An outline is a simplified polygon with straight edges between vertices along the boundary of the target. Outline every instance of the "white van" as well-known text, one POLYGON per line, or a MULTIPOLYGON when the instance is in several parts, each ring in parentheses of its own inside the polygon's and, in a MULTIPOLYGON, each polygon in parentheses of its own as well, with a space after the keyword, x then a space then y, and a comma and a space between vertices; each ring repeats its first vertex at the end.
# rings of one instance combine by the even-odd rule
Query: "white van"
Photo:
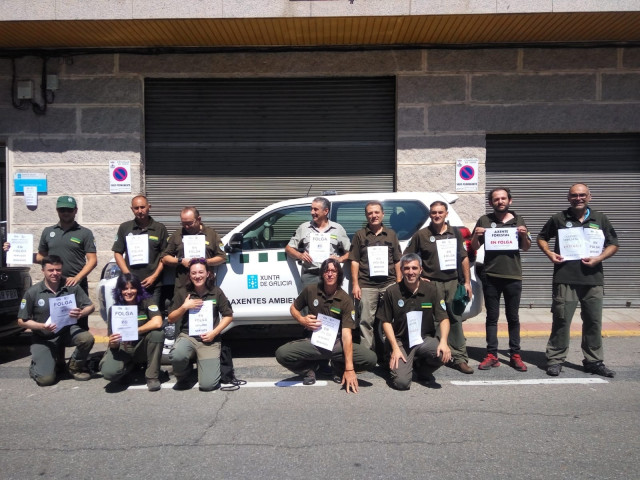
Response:
MULTIPOLYGON (((221 239, 228 256, 227 263, 216 268, 217 283, 231 302, 234 313, 233 320, 228 329, 241 325, 296 324, 295 320, 289 315, 289 308, 301 289, 300 263, 286 256, 284 249, 297 228, 301 223, 310 221, 310 209, 313 196, 275 203, 263 209, 233 229, 221 239)), ((429 224, 429 205, 438 199, 449 204, 449 223, 460 228, 469 250, 470 233, 451 205, 458 197, 454 194, 418 192, 384 193, 336 195, 326 197, 331 203, 329 219, 342 225, 350 238, 367 223, 363 209, 370 200, 378 200, 384 205, 384 224, 396 231, 403 250, 413 233, 429 224)), ((100 300, 101 313, 106 320, 106 310, 112 303, 111 293, 120 272, 115 263, 106 267, 104 277, 98 288, 100 300)), ((475 275, 475 252, 470 252, 472 286, 474 295, 463 316, 464 320, 478 315, 482 309, 482 289, 475 275)), ((345 267, 345 281, 342 287, 350 293, 350 269, 345 267)))

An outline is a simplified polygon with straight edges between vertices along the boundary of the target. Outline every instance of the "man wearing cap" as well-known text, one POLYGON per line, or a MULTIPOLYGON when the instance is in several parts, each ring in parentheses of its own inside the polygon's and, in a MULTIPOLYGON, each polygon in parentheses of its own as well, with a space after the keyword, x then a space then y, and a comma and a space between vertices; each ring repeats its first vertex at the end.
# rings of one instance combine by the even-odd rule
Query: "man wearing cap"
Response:
POLYGON ((547 374, 551 376, 559 376, 569 348, 571 322, 578 303, 581 305, 583 366, 586 372, 607 377, 615 377, 615 372, 606 367, 603 361, 604 355, 602 343, 602 311, 604 291, 604 276, 602 262, 615 254, 618 250, 618 240, 616 232, 605 214, 592 210, 589 204, 592 195, 586 184, 578 183, 571 186, 567 198, 571 207, 552 216, 543 227, 537 238, 538 246, 554 265, 552 306, 551 311, 553 315, 551 333, 546 347, 547 367, 547 374), (549 240, 556 238, 554 251, 549 247, 549 240), (581 252, 576 249, 579 244, 585 247, 581 252))
POLYGON ((330 257, 335 258, 341 263, 347 260, 351 243, 342 225, 328 220, 330 203, 325 197, 317 197, 312 200, 311 207, 311 221, 300 225, 284 250, 288 256, 302 263, 301 279, 303 286, 318 283, 320 279, 320 266, 325 259, 330 257))
MULTIPOLYGON (((66 279, 66 286, 80 286, 84 292, 88 294, 88 282, 87 278, 90 273, 97 265, 96 245, 92 231, 78 224, 75 219, 78 210, 75 198, 70 196, 61 196, 57 199, 56 208, 59 219, 59 223, 43 230, 36 255, 36 263, 41 263, 45 256, 55 255, 63 259, 63 269, 62 274, 66 279)), ((78 326, 88 331, 88 317, 78 319, 78 326)))
POLYGON ((189 275, 189 263, 192 258, 205 258, 207 267, 210 268, 225 263, 228 258, 222 249, 222 241, 217 232, 212 228, 204 226, 198 210, 192 206, 187 206, 182 209, 180 216, 182 228, 174 232, 169 238, 165 249, 161 256, 162 263, 166 266, 176 266, 174 293, 181 290, 186 292, 186 288, 189 275))
POLYGON ((368 224, 362 229, 357 231, 354 236, 349 255, 351 261, 352 287, 352 292, 359 315, 359 326, 362 346, 375 350, 374 318, 378 307, 379 296, 391 285, 402 280, 400 269, 401 250, 396 233, 383 225, 384 211, 382 204, 377 201, 370 201, 365 207, 365 214, 368 224))
POLYGON ((155 221, 149 214, 151 207, 146 197, 141 194, 132 199, 131 208, 135 219, 122 223, 119 228, 112 249, 116 263, 124 274, 132 273, 141 280, 141 284, 152 297, 156 305, 160 305, 161 275, 163 268, 163 264, 159 259, 167 244, 168 233, 164 224, 155 221))

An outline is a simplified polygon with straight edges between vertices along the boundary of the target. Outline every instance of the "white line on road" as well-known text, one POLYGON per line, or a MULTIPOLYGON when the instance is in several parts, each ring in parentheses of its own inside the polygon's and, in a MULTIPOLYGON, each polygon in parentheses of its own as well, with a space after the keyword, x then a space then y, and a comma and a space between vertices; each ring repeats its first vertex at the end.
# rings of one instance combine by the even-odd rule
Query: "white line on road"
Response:
MULTIPOLYGON (((307 386, 303 385, 302 381, 265 381, 261 382, 248 382, 240 388, 255 388, 278 387, 298 387, 302 386, 309 387, 323 387, 328 385, 328 381, 316 381, 315 385, 307 386)), ((146 385, 130 385, 127 390, 145 390, 147 389, 146 385)), ((176 383, 164 383, 160 386, 164 389, 172 389, 176 383)), ((231 387, 234 385, 228 384, 221 384, 221 387, 231 387)), ((198 385, 197 382, 191 389, 197 389, 198 385)))
POLYGON ((539 379, 517 380, 497 380, 475 381, 451 381, 451 384, 461 386, 482 386, 505 385, 527 385, 550 384, 594 384, 609 383, 608 381, 600 378, 564 378, 560 379, 539 379))

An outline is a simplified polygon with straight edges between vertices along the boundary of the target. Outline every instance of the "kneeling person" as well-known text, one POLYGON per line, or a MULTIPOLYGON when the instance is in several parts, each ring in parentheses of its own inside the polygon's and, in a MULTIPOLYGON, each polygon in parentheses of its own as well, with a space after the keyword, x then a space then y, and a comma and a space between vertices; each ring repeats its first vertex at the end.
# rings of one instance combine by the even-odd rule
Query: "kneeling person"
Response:
POLYGON ((346 392, 358 393, 358 382, 355 370, 372 370, 376 364, 376 354, 364 346, 352 343, 352 331, 355 327, 353 302, 347 293, 340 288, 345 275, 337 258, 328 258, 320 265, 320 283, 307 285, 300 294, 290 308, 291 315, 303 326, 311 332, 319 331, 323 326, 322 320, 318 318, 320 314, 340 320, 337 336, 331 350, 314 345, 310 338, 289 342, 276 350, 276 359, 281 365, 302 376, 304 385, 315 384, 315 372, 321 359, 331 359, 336 377, 341 377, 341 385, 345 385, 346 392), (304 317, 301 312, 307 306, 309 313, 304 317))
POLYGON ((221 349, 220 333, 232 322, 233 311, 227 298, 221 289, 215 286, 213 273, 207 269, 207 264, 205 258, 194 258, 189 261, 189 279, 185 290, 177 289, 174 296, 168 317, 169 323, 175 323, 177 336, 172 356, 173 371, 177 380, 176 389, 180 390, 190 388, 188 377, 191 372, 193 359, 197 359, 198 380, 200 391, 211 391, 219 387, 221 379, 220 359, 221 349))
POLYGON ((382 323, 390 352, 390 383, 392 387, 401 390, 408 390, 411 384, 414 364, 415 362, 419 379, 430 380, 433 372, 451 359, 451 352, 447 342, 450 326, 444 299, 438 298, 435 285, 430 282, 421 281, 421 258, 416 254, 408 254, 403 256, 400 262, 403 275, 403 281, 387 288, 375 317, 382 323), (436 335, 436 322, 440 323, 440 340, 436 335))
POLYGON ((146 382, 149 391, 158 391, 161 387, 159 376, 164 337, 162 316, 157 305, 143 287, 140 279, 129 273, 118 276, 114 293, 114 304, 109 310, 108 315, 109 347, 100 364, 100 370, 106 380, 118 382, 137 365, 146 363, 147 367, 145 373, 146 382), (115 310, 122 306, 136 307, 136 315, 138 340, 123 341, 121 333, 114 333, 113 319, 115 310))
MULTIPOLYGON (((75 324, 78 319, 89 315, 94 311, 94 307, 85 292, 77 285, 66 285, 66 279, 62 277, 63 260, 59 256, 49 255, 41 260, 44 279, 26 291, 18 313, 18 325, 32 330, 32 335, 30 375, 40 387, 55 384, 57 361, 65 346, 76 346, 69 362, 69 371, 75 380, 84 381, 90 379, 90 375, 86 370, 86 360, 94 344, 93 334, 75 324), (75 297, 76 308, 71 309, 68 313, 67 323, 57 325, 52 320, 49 299, 60 298, 61 302, 67 302, 71 296, 75 297)), ((54 318, 58 317, 54 311, 54 318)))

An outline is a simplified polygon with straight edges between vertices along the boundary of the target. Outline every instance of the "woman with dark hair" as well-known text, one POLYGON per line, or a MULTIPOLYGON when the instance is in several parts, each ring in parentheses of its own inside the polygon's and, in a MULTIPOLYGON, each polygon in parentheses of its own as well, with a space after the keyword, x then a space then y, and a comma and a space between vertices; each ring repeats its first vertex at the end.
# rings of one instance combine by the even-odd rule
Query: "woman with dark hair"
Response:
POLYGON ((194 258, 189 261, 189 278, 185 292, 177 289, 169 310, 168 321, 175 324, 177 337, 172 355, 172 366, 177 381, 175 387, 178 390, 190 389, 192 385, 188 378, 192 370, 192 363, 195 357, 197 364, 199 388, 202 391, 211 391, 219 387, 221 378, 220 361, 221 347, 220 334, 231 323, 233 312, 229 302, 221 289, 216 286, 213 273, 208 269, 205 258, 194 258))
POLYGON ((330 257, 320 265, 320 279, 319 283, 306 286, 290 307, 290 313, 310 334, 326 327, 318 316, 324 315, 341 321, 334 341, 330 349, 318 346, 308 338, 289 342, 276 350, 276 358, 279 363, 302 377, 304 385, 313 385, 316 380, 316 371, 321 360, 331 359, 335 382, 345 386, 346 392, 358 393, 358 380, 355 371, 371 370, 375 367, 377 359, 375 352, 352 342, 352 332, 355 327, 355 312, 351 297, 340 287, 345 276, 338 259, 330 257), (303 315, 302 310, 308 308, 308 315, 303 315))
POLYGON ((120 275, 117 280, 113 295, 115 304, 108 311, 108 326, 109 338, 108 349, 100 364, 100 370, 106 380, 118 382, 138 364, 147 364, 145 374, 148 391, 158 391, 162 387, 159 378, 162 350, 164 342, 164 333, 162 329, 162 316, 158 306, 148 296, 140 281, 136 276, 129 273, 120 275), (132 341, 122 341, 121 333, 113 333, 112 322, 114 311, 118 306, 135 306, 137 311, 138 340, 132 341))

